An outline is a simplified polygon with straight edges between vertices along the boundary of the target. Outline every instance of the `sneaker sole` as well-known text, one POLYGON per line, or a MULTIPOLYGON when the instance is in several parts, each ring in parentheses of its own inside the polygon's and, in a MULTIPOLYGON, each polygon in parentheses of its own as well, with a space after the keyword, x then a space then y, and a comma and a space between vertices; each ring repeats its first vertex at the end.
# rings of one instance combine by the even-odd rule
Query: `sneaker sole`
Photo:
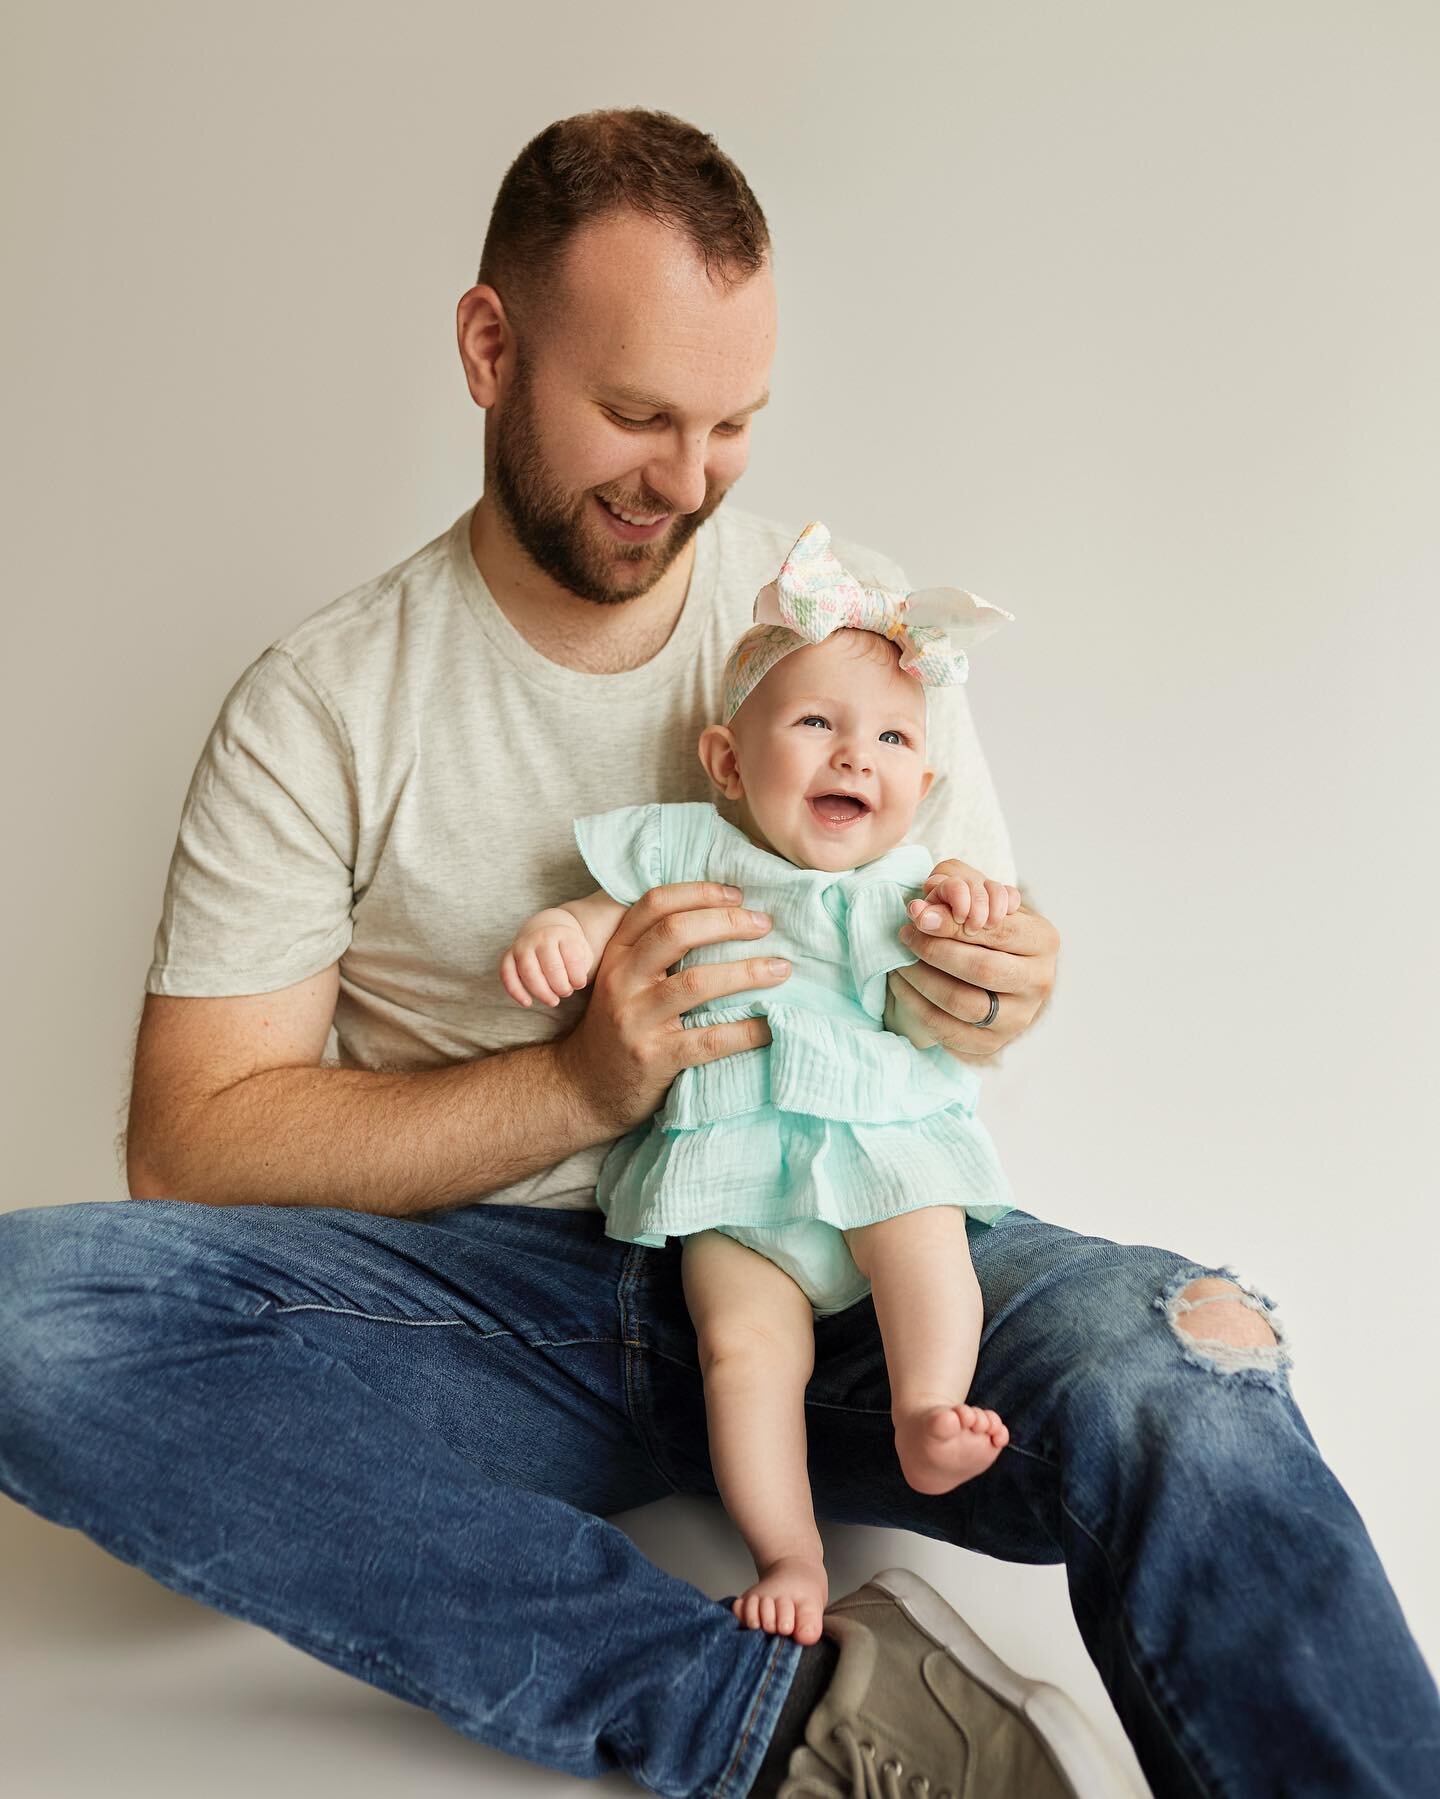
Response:
POLYGON ((907 1569, 887 1569, 864 1583, 887 1593, 915 1625, 950 1654, 992 1696, 1024 1718, 1040 1740, 1074 1799, 1117 1799, 1127 1794, 1136 1799, 1153 1799, 1148 1789, 1111 1759, 1076 1703, 1060 1687, 1028 1678, 1009 1667, 925 1581, 907 1569))

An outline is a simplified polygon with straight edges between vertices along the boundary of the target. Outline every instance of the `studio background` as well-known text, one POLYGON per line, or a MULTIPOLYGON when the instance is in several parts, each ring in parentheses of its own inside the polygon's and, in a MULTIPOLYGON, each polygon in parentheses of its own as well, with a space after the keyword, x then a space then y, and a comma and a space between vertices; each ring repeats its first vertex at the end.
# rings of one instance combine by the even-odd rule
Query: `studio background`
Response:
MULTIPOLYGON (((1440 488, 1438 17, 1421 4, 776 5, 489 8, 457 4, 12 4, 4 28, 4 133, 9 844, 4 1208, 125 1197, 115 1141, 167 863, 191 769, 226 691, 272 638, 437 535, 481 490, 483 417, 466 394, 453 333, 501 174, 525 141, 552 119, 600 105, 656 105, 710 129, 754 186, 774 234, 781 323, 772 389, 735 502, 800 526, 811 517, 900 561, 915 584, 964 585, 1018 617, 973 659, 970 693, 1027 887, 1063 937, 1051 1011, 989 1080, 984 1109, 1023 1206, 1071 1227, 1232 1265, 1274 1297, 1293 1336, 1295 1391, 1324 1454, 1361 1511, 1431 1666, 1440 1652, 1435 1507, 1435 882, 1436 495, 1440 488)), ((16 1799, 244 1792, 621 1793, 518 1764, 265 1635, 170 1592, 87 1542, 0 1498, 0 1730, 16 1799)), ((1062 1570, 1007 1567, 914 1536, 827 1529, 833 1594, 898 1561, 925 1573, 1010 1662, 1076 1693, 1112 1742, 1124 1741, 1070 1617, 1062 1570)), ((749 1580, 749 1557, 717 1506, 678 1500, 618 1520, 659 1562, 717 1597, 749 1580)))

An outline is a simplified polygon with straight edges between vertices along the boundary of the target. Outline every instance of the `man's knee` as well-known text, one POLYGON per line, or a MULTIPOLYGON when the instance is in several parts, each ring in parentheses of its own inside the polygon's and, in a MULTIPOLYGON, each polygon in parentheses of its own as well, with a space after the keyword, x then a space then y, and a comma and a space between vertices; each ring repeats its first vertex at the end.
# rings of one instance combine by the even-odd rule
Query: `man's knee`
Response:
POLYGON ((155 1286, 156 1251, 148 1240, 144 1202, 95 1201, 25 1208, 0 1215, 0 1353, 33 1370, 41 1361, 52 1374, 71 1356, 82 1361, 94 1359, 107 1322, 117 1308, 112 1303, 117 1293, 155 1286))
POLYGON ((1165 1316, 1185 1360, 1215 1374, 1249 1374, 1277 1387, 1291 1359, 1285 1328, 1276 1314, 1274 1302, 1228 1268, 1217 1274, 1191 1268, 1173 1274, 1153 1303, 1165 1316))
POLYGON ((1198 1339, 1223 1342, 1238 1347, 1275 1345, 1278 1341, 1273 1330, 1260 1313, 1231 1281, 1214 1277, 1190 1281, 1175 1297, 1174 1321, 1177 1328, 1198 1339), (1201 1306, 1214 1307, 1200 1320, 1195 1316, 1201 1306))

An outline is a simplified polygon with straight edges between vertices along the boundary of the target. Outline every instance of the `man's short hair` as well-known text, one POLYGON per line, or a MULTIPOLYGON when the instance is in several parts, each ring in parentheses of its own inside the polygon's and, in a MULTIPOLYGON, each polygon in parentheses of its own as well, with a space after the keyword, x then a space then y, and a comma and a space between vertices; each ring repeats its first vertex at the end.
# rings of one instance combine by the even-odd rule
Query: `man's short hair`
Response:
POLYGON ((708 134, 666 112, 633 108, 596 110, 553 122, 524 146, 506 172, 495 198, 476 281, 495 287, 518 334, 542 336, 559 300, 559 273, 565 247, 582 226, 616 211, 631 209, 682 231, 703 259, 708 277, 728 288, 756 274, 770 253, 770 237, 765 217, 743 174, 708 134))

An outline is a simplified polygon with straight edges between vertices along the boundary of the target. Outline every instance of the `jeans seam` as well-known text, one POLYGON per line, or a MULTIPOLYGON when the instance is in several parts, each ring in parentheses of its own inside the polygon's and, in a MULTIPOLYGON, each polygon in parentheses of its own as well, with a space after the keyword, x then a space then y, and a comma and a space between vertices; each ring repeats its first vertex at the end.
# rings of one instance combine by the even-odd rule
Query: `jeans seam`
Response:
POLYGON ((250 1315, 258 1317, 269 1308, 278 1316, 303 1311, 318 1311, 334 1315, 351 1316, 375 1322, 414 1327, 466 1328, 482 1340, 500 1336, 518 1337, 529 1347, 548 1348, 595 1345, 642 1349, 689 1370, 690 1364, 651 1345, 643 1344, 636 1339, 586 1336, 562 1339, 520 1338, 520 1333, 503 1328, 487 1331, 479 1330, 463 1319, 411 1319, 385 1314, 372 1314, 357 1308, 329 1306, 314 1302, 280 1305, 268 1298, 250 1315))
POLYGON ((1061 1511, 1090 1542, 1098 1554, 1112 1586, 1121 1627, 1120 1634, 1131 1667, 1157 1718, 1164 1728, 1178 1757, 1190 1772, 1199 1794, 1222 1794, 1223 1788, 1212 1780, 1208 1786, 1200 1780, 1191 1751, 1180 1741, 1170 1714, 1175 1711, 1174 1703, 1163 1679, 1134 1641, 1122 1587, 1103 1541, 1075 1514, 1061 1493, 1058 1497, 1061 1511), (1157 1694, 1166 1701, 1163 1708, 1157 1694))
POLYGON ((763 1700, 773 1677, 784 1646, 791 1639, 777 1634, 766 1665, 764 1676, 756 1693, 730 1761, 720 1777, 720 1782, 716 1792, 718 1799, 724 1799, 731 1778, 748 1742, 763 1700))
MULTIPOLYGON (((465 1328, 465 1320, 411 1319, 389 1315, 370 1314, 358 1308, 329 1306, 316 1303, 298 1303, 290 1305, 280 1305, 273 1308, 278 1316, 297 1312, 316 1311, 333 1315, 352 1316, 370 1321, 414 1327, 434 1327, 465 1328)), ((477 1333, 484 1336, 515 1334, 508 1331, 499 1330, 492 1332, 477 1333)))
POLYGON ((811 1398, 806 1396, 805 1403, 807 1409, 830 1411, 870 1417, 888 1418, 892 1415, 889 1408, 847 1405, 843 1403, 811 1398))

